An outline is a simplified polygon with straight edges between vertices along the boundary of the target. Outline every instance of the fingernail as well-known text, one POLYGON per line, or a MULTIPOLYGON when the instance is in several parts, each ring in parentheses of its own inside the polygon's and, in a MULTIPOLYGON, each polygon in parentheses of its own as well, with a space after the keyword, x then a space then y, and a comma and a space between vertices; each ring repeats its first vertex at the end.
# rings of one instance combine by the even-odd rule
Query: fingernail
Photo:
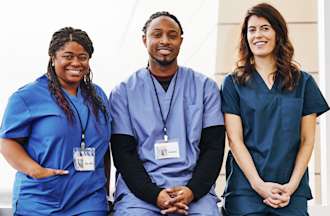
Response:
POLYGON ((161 210, 161 214, 163 215, 166 214, 165 210, 161 210))

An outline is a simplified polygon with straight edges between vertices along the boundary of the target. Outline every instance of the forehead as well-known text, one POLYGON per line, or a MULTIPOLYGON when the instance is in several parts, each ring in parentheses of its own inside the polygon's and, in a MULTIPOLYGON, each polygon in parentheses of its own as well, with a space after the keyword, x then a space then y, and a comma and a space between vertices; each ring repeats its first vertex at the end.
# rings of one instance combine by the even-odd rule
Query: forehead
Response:
POLYGON ((68 41, 70 42, 66 42, 58 51, 59 52, 64 52, 81 53, 87 53, 83 46, 81 45, 77 42, 73 41, 68 41))
POLYGON ((248 27, 257 26, 255 27, 260 26, 267 25, 271 26, 271 25, 266 18, 257 16, 255 15, 254 15, 250 17, 248 21, 248 27))
POLYGON ((159 30, 170 31, 168 30, 180 32, 180 28, 178 24, 171 18, 167 16, 161 16, 156 18, 151 21, 148 27, 148 29, 152 31, 155 30, 159 30))

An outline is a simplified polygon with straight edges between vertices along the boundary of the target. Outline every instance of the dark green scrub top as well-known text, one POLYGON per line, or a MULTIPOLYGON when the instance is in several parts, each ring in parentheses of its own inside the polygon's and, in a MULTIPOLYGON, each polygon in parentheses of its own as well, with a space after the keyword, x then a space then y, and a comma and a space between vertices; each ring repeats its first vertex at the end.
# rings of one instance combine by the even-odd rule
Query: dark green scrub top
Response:
MULTIPOLYGON (((300 123, 303 116, 314 113, 318 116, 327 111, 329 107, 325 100, 312 76, 303 71, 297 86, 291 91, 281 89, 281 80, 278 75, 271 89, 268 88, 259 74, 255 71, 252 75, 249 83, 245 85, 241 85, 236 82, 233 75, 229 75, 225 77, 222 87, 222 112, 238 115, 242 119, 244 142, 253 159, 255 165, 260 176, 263 180, 283 184, 288 182, 291 176, 300 144, 300 123)), ((248 181, 232 156, 231 152, 229 152, 226 164, 226 169, 227 185, 224 194, 225 197, 238 195, 257 195, 251 187, 248 181)), ((306 171, 294 196, 303 196, 309 199, 313 198, 311 192, 308 181, 308 171, 306 171)))

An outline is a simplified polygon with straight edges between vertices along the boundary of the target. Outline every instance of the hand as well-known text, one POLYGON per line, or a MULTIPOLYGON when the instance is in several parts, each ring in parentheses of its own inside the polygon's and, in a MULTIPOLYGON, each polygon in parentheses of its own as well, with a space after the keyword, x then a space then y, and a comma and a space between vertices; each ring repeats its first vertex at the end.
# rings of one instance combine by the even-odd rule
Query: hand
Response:
POLYGON ((280 208, 284 207, 288 205, 290 201, 290 196, 282 190, 278 189, 273 189, 272 192, 274 195, 274 197, 269 197, 263 200, 264 203, 274 208, 280 208))
POLYGON ((264 199, 271 197, 275 199, 279 197, 275 195, 277 194, 277 193, 273 193, 273 189, 274 191, 275 192, 278 190, 281 191, 283 191, 284 187, 280 184, 271 182, 267 182, 261 181, 256 184, 252 186, 255 191, 264 199))
POLYGON ((56 169, 46 168, 39 166, 39 167, 32 170, 29 174, 30 177, 38 179, 44 178, 56 175, 65 175, 69 173, 69 171, 68 170, 64 170, 56 169))
POLYGON ((176 211, 176 207, 174 208, 173 208, 174 206, 169 203, 171 203, 173 202, 171 196, 167 193, 167 189, 162 189, 158 195, 157 200, 157 205, 160 209, 164 210, 165 209, 167 210, 166 213, 174 213, 176 211))
POLYGON ((169 214, 174 213, 188 215, 188 211, 189 207, 188 206, 185 202, 188 202, 190 203, 193 198, 189 201, 188 201, 188 199, 190 192, 192 197, 193 197, 190 189, 186 187, 177 187, 175 188, 171 188, 162 190, 158 196, 157 201, 157 205, 162 209, 161 213, 164 214, 169 214))
POLYGON ((167 193, 170 194, 171 197, 175 197, 175 201, 176 203, 179 202, 183 203, 187 205, 189 205, 192 201, 194 197, 192 191, 188 187, 184 186, 180 186, 170 189, 166 189, 167 193))
POLYGON ((279 190, 275 189, 271 192, 281 195, 280 199, 274 202, 275 201, 270 198, 268 198, 264 200, 264 203, 273 207, 272 204, 274 204, 278 206, 279 207, 284 207, 288 205, 290 201, 291 196, 295 191, 299 185, 300 184, 292 183, 294 182, 290 182, 288 183, 287 183, 282 186, 282 190, 279 190))

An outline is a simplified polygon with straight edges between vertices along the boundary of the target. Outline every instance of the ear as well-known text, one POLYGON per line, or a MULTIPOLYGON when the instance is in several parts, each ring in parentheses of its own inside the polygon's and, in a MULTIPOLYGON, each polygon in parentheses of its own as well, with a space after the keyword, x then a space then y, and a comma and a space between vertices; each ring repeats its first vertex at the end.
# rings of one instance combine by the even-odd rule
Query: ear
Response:
POLYGON ((144 44, 145 47, 147 47, 146 41, 147 39, 145 34, 142 35, 142 40, 144 44))
POLYGON ((51 57, 51 61, 53 68, 55 66, 55 62, 54 64, 55 60, 55 56, 53 56, 51 57))
POLYGON ((181 47, 183 40, 184 39, 182 35, 181 34, 180 40, 181 38, 180 45, 181 47))

